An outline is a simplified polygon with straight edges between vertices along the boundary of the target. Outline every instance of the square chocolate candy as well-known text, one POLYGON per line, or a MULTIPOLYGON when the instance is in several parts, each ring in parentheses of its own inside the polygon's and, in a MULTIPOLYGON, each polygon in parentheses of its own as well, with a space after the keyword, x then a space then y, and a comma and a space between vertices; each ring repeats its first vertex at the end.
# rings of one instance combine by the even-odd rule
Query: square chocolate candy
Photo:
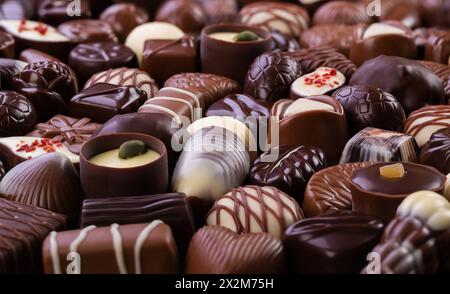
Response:
POLYGON ((411 136, 404 134, 370 127, 364 129, 355 135, 347 144, 342 154, 340 162, 342 164, 352 162, 363 162, 367 161, 380 162, 390 162, 394 161, 413 162, 417 161, 419 149, 415 139, 411 136))
POLYGON ((166 80, 172 76, 180 73, 189 72, 195 72, 197 67, 197 48, 196 43, 193 37, 189 36, 175 40, 147 40, 145 43, 142 64, 142 69, 155 79, 159 85, 163 85, 166 80))

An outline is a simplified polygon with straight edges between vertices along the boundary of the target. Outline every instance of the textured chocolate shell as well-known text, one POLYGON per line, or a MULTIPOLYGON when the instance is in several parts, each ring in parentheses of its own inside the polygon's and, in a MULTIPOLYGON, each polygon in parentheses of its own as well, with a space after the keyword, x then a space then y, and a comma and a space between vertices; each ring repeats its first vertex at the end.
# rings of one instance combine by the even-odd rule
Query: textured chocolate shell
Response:
POLYGON ((434 133, 430 138, 430 139, 421 149, 420 155, 419 159, 420 163, 432 166, 434 167, 444 174, 450 173, 450 126, 434 133))
POLYGON ((265 53, 256 58, 250 67, 245 81, 244 92, 258 99, 272 102, 289 96, 290 85, 303 73, 298 63, 291 57, 279 51, 272 51, 274 52, 265 53))
POLYGON ((64 216, 46 210, 0 198, 0 234, 0 246, 1 250, 0 259, 0 273, 6 274, 27 273, 41 273, 42 269, 41 252, 42 242, 51 231, 65 229, 66 224, 66 220, 64 216))
POLYGON ((255 161, 249 175, 249 183, 253 185, 264 186, 273 186, 293 197, 299 203, 303 203, 303 194, 307 183, 312 176, 318 171, 323 169, 327 166, 325 154, 320 149, 313 147, 301 146, 293 147, 283 146, 278 149, 279 154, 278 159, 272 162, 264 162, 263 158, 269 155, 267 152, 255 161))
POLYGON ((401 129, 403 122, 406 118, 404 110, 402 106, 394 96, 375 87, 363 85, 357 85, 353 86, 346 86, 339 89, 332 95, 344 108, 349 125, 350 132, 354 134, 367 127, 374 127, 387 130, 396 131, 401 129))
POLYGON ((339 1, 333 1, 324 4, 316 11, 314 15, 313 20, 314 25, 320 25, 329 24, 334 25, 341 24, 350 25, 362 23, 369 23, 373 20, 366 12, 365 6, 362 4, 357 2, 339 1))
POLYGON ((0 193, 3 198, 21 203, 35 206, 65 215, 72 219, 78 217, 82 200, 82 192, 79 177, 77 172, 69 159, 62 154, 54 153, 45 154, 19 164, 9 171, 0 183, 0 193))
POLYGON ((358 162, 339 165, 323 169, 312 176, 308 183, 304 195, 303 210, 307 218, 314 217, 325 214, 342 211, 352 211, 351 182, 351 176, 355 170, 369 166, 372 163, 366 162, 358 162))
POLYGON ((266 233, 238 234, 226 228, 215 226, 206 226, 199 230, 194 236, 189 247, 188 254, 186 261, 186 274, 270 274, 281 273, 285 271, 285 257, 282 243, 276 238, 266 233))
POLYGON ((245 186, 233 189, 227 194, 218 198, 208 215, 207 220, 207 225, 217 225, 226 227, 238 233, 249 233, 266 232, 278 238, 281 238, 286 228, 297 221, 304 218, 303 212, 295 200, 274 187, 245 186))
POLYGON ((207 21, 207 16, 202 6, 198 1, 190 0, 169 0, 164 2, 158 9, 155 16, 155 20, 161 22, 165 22, 174 24, 186 33, 193 33, 191 34, 199 33, 205 25, 207 21))
POLYGON ((17 136, 23 135, 32 130, 37 121, 37 114, 35 108, 27 98, 15 92, 5 91, 0 91, 0 137, 17 136))
POLYGON ((318 25, 312 27, 301 34, 300 39, 300 45, 304 48, 316 48, 324 46, 328 46, 337 49, 338 51, 346 56, 349 56, 351 46, 353 42, 354 38, 353 33, 355 26, 349 25, 318 25))

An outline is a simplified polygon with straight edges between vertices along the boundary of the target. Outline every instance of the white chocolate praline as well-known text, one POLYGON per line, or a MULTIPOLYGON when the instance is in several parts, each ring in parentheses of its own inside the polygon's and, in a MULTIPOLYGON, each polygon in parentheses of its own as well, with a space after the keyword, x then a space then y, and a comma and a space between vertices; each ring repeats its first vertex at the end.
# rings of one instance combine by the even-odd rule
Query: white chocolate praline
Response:
POLYGON ((325 94, 333 90, 337 89, 345 84, 346 80, 345 76, 339 71, 335 69, 326 67, 321 67, 313 72, 300 77, 291 85, 291 92, 292 96, 301 97, 306 97, 325 94))
POLYGON ((246 186, 230 192, 216 201, 213 208, 207 218, 207 225, 219 225, 230 229, 235 232, 241 233, 242 231, 252 233, 268 232, 278 238, 281 238, 285 229, 303 217, 299 210, 298 205, 293 198, 273 187, 262 187, 246 186), (260 188, 261 195, 257 195, 260 188), (263 225, 265 221, 266 227, 263 225), (247 227, 247 220, 249 221, 247 227))
POLYGON ((159 154, 153 150, 148 149, 146 153, 127 159, 123 159, 119 157, 119 149, 114 149, 96 155, 89 159, 90 162, 96 165, 113 168, 131 168, 145 165, 150 163, 154 161, 160 157, 160 154, 159 154))
POLYGON ((289 106, 286 110, 284 114, 285 118, 293 115, 310 111, 322 111, 335 112, 335 110, 333 106, 329 104, 322 102, 310 99, 298 99, 289 106))
MULTIPOLYGON (((49 153, 43 149, 38 147, 34 150, 29 152, 23 151, 18 151, 20 145, 26 144, 30 145, 37 140, 39 141, 43 138, 33 137, 7 137, 3 138, 0 138, 0 144, 10 149, 13 154, 24 159, 31 159, 44 154, 49 153)), ((53 148, 55 149, 55 152, 65 155, 73 163, 79 163, 79 156, 73 153, 63 144, 53 144, 53 148)))
POLYGON ((141 64, 143 56, 144 45, 147 40, 175 40, 184 37, 184 32, 176 26, 172 24, 163 22, 150 22, 141 25, 133 29, 128 36, 124 44, 131 49, 136 55, 138 59, 139 64, 141 64))
POLYGON ((371 25, 365 30, 362 39, 366 39, 377 36, 388 35, 404 35, 406 34, 404 30, 398 27, 391 25, 383 23, 375 23, 371 25))
POLYGON ((48 25, 33 21, 27 20, 25 24, 25 30, 19 31, 19 29, 22 25, 22 20, 0 20, 0 27, 2 27, 9 33, 15 36, 19 36, 21 38, 34 41, 43 42, 71 42, 68 38, 61 34, 53 27, 48 25), (40 33, 39 30, 33 29, 40 25, 45 25, 46 29, 45 34, 40 33))
POLYGON ((450 229, 450 205, 449 201, 439 194, 429 191, 419 191, 410 195, 402 202, 397 211, 397 215, 404 217, 409 216, 417 218, 424 222, 430 228, 437 231, 450 229))

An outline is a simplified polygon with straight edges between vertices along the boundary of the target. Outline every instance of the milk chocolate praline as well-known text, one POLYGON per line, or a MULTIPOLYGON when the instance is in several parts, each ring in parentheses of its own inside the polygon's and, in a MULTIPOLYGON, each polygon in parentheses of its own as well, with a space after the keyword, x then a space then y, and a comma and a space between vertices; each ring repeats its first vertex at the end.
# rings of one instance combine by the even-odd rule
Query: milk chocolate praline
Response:
POLYGON ((119 133, 95 137, 83 145, 80 155, 80 174, 82 186, 87 198, 103 198, 132 196, 149 195, 167 192, 169 179, 166 148, 162 142, 158 139, 148 135, 133 133, 119 133), (118 148, 125 142, 131 140, 140 140, 144 142, 147 148, 157 152, 159 156, 156 160, 141 166, 130 168, 114 168, 99 166, 89 161, 92 157, 101 153, 118 148))
POLYGON ((233 79, 242 85, 244 81, 248 68, 256 57, 272 48, 273 44, 271 33, 265 30, 260 28, 235 24, 218 24, 208 26, 202 30, 201 37, 201 57, 203 72, 221 75, 233 79), (208 35, 219 32, 241 32, 247 30, 253 32, 260 38, 259 40, 242 42, 230 42, 214 39, 208 35))
POLYGON ((379 163, 355 171, 352 176, 352 183, 351 187, 353 204, 353 210, 360 214, 376 216, 388 223, 395 216, 397 208, 404 199, 410 194, 418 191, 427 190, 439 193, 443 193, 446 181, 446 177, 434 168, 423 165, 403 162, 402 164, 405 170, 403 177, 396 179, 388 179, 380 175, 380 168, 392 163, 379 163))
POLYGON ((0 89, 5 90, 9 90, 13 89, 12 83, 13 77, 21 72, 27 65, 27 63, 19 60, 3 58, 0 58, 0 89))
POLYGON ((69 39, 72 43, 76 44, 94 42, 117 42, 118 39, 109 23, 105 21, 100 20, 84 19, 79 20, 74 20, 68 21, 63 23, 58 26, 58 31, 69 39))
POLYGON ((421 163, 434 167, 444 174, 450 173, 450 127, 447 127, 432 134, 429 141, 421 148, 420 159, 419 159, 421 163))
POLYGON ((349 1, 331 1, 331 2, 324 4, 316 11, 314 15, 313 20, 314 25, 323 25, 327 24, 336 25, 342 24, 349 25, 364 23, 369 23, 373 20, 366 12, 365 6, 361 3, 349 1))
POLYGON ((37 121, 37 113, 34 107, 26 97, 15 92, 9 91, 0 91, 0 137, 17 136, 23 135, 32 130, 37 121))
POLYGON ((207 17, 205 12, 203 8, 198 1, 194 0, 166 0, 158 9, 155 16, 155 20, 161 22, 166 22, 174 24, 186 33, 193 33, 191 34, 199 33, 205 25, 207 21, 207 17))

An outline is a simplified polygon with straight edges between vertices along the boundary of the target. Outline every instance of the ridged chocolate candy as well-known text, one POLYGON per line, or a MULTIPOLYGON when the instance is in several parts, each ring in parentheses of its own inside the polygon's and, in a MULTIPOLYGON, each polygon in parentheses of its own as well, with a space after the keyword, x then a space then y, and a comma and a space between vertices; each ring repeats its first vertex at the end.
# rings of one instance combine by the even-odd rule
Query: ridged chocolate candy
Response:
POLYGON ((293 197, 299 204, 303 203, 303 194, 307 183, 314 174, 327 166, 325 154, 319 149, 314 147, 300 146, 295 147, 283 146, 277 150, 278 154, 277 160, 273 161, 265 162, 264 159, 270 152, 264 154, 255 161, 249 175, 249 183, 253 185, 263 186, 273 186, 293 197))
POLYGON ((275 51, 273 52, 265 53, 255 59, 253 63, 250 67, 246 77, 244 89, 246 93, 257 99, 269 101, 273 102, 280 99, 288 97, 290 85, 303 73, 299 65, 294 59, 279 51, 275 51))
POLYGON ((357 85, 353 86, 344 86, 336 91, 333 96, 344 108, 349 125, 350 132, 354 134, 367 127, 373 127, 387 130, 396 131, 401 129, 403 122, 406 118, 404 110, 402 106, 394 96, 375 87, 363 85, 357 85))
POLYGON ((32 130, 37 122, 37 114, 35 108, 27 98, 15 92, 7 91, 0 91, 0 137, 17 136, 23 135, 32 130))
POLYGON ((362 23, 370 23, 372 20, 366 12, 365 6, 361 3, 356 2, 340 1, 334 1, 327 3, 323 4, 314 14, 313 21, 314 25, 320 25, 329 24, 336 25, 341 24, 350 25, 362 23))
POLYGON ((421 148, 420 157, 420 163, 432 166, 436 168, 443 173, 446 174, 450 173, 450 127, 447 127, 436 132, 432 134, 428 142, 421 148))
POLYGON ((285 271, 285 256, 282 244, 278 239, 266 233, 238 234, 226 228, 215 226, 205 226, 196 233, 193 238, 190 245, 186 262, 186 274, 278 274, 285 271))
POLYGON ((338 51, 346 56, 349 56, 350 49, 354 38, 353 33, 355 26, 351 25, 316 25, 305 31, 301 34, 300 39, 300 45, 304 48, 316 48, 324 46, 328 46, 337 49, 338 51))

